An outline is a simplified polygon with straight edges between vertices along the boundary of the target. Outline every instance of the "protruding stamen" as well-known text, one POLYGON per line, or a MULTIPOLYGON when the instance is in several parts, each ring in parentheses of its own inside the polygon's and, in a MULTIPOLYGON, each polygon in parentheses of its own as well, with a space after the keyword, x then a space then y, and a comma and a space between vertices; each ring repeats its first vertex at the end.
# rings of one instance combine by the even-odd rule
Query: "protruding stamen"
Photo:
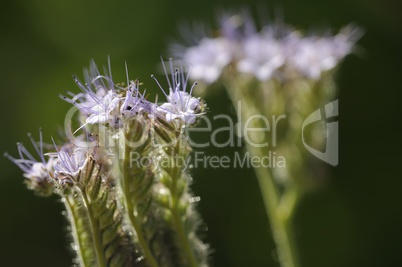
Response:
POLYGON ((172 88, 172 86, 170 82, 166 67, 163 59, 161 55, 161 60, 162 66, 164 70, 165 76, 169 86, 169 88, 172 88))
POLYGON ((125 62, 125 66, 126 76, 127 88, 129 85, 129 81, 128 66, 126 60, 125 62))
POLYGON ((39 156, 42 162, 44 163, 46 162, 44 158, 43 151, 42 139, 42 135, 41 128, 39 130, 39 135, 40 139, 39 146, 32 136, 32 134, 30 133, 27 134, 35 150, 39 156))
POLYGON ((168 96, 161 85, 160 84, 156 77, 153 75, 151 75, 151 78, 154 79, 158 86, 166 97, 168 97, 168 96))

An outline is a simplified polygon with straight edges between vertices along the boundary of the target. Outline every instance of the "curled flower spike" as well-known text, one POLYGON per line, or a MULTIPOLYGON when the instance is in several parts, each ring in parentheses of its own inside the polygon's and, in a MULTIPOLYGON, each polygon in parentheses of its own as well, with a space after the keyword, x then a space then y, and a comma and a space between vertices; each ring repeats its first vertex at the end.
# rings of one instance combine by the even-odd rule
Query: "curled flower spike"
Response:
POLYGON ((200 220, 191 205, 190 181, 189 174, 185 172, 187 164, 181 165, 174 162, 178 157, 187 163, 190 159, 191 148, 186 138, 185 124, 194 123, 198 115, 202 114, 205 104, 191 95, 195 84, 186 92, 188 77, 170 64, 171 78, 165 68, 169 91, 163 89, 155 79, 168 101, 159 106, 156 99, 153 104, 146 99, 146 91, 139 92, 139 81, 129 81, 126 64, 127 83, 122 87, 112 81, 110 70, 104 75, 99 73, 94 62, 85 73, 85 84, 74 77, 75 82, 82 91, 77 94, 69 93, 61 97, 78 108, 78 120, 83 124, 77 131, 85 126, 83 133, 77 136, 71 136, 68 127, 68 142, 63 145, 57 146, 49 153, 43 154, 42 133, 38 144, 29 136, 40 160, 35 159, 22 144, 18 144, 19 160, 5 154, 12 161, 24 171, 29 187, 43 195, 49 195, 53 192, 60 197, 65 206, 73 241, 72 246, 76 257, 74 263, 78 266, 93 266, 106 267, 135 266, 165 267, 182 266, 207 266, 207 247, 196 236, 200 220), (169 161, 166 167, 160 165, 165 160, 169 161), (50 157, 47 162, 45 156, 50 157))
POLYGON ((157 108, 157 112, 161 112, 165 114, 166 120, 167 122, 171 122, 176 119, 180 119, 184 122, 192 125, 195 121, 197 116, 202 115, 202 107, 200 99, 192 97, 192 92, 197 83, 194 83, 191 87, 189 92, 186 92, 188 77, 185 76, 183 71, 178 69, 173 70, 173 65, 171 60, 170 62, 171 82, 169 79, 166 69, 165 65, 163 65, 169 86, 169 94, 167 94, 154 76, 152 74, 152 77, 156 82, 162 91, 165 95, 168 101, 157 108))
POLYGON ((52 173, 54 164, 54 157, 51 157, 47 160, 45 159, 43 149, 42 133, 39 129, 39 138, 40 136, 39 144, 34 140, 31 134, 28 135, 33 146, 40 159, 39 161, 26 149, 22 143, 17 143, 19 155, 19 160, 13 157, 7 153, 5 153, 5 157, 9 159, 21 169, 24 173, 24 177, 27 178, 26 182, 30 190, 34 190, 38 194, 44 196, 48 196, 52 194, 53 190, 53 183, 52 178, 50 174, 52 173))

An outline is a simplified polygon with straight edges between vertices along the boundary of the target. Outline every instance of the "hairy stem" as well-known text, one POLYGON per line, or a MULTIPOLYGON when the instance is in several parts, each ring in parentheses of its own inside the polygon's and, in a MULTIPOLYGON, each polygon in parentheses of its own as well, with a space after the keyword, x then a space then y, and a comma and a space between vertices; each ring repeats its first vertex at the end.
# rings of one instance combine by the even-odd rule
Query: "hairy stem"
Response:
POLYGON ((107 266, 105 258, 104 259, 103 247, 101 242, 100 231, 98 223, 93 213, 91 203, 89 199, 85 189, 82 189, 81 192, 84 204, 88 213, 88 217, 90 224, 93 238, 97 261, 99 267, 105 267, 107 266))
POLYGON ((126 148, 125 154, 125 158, 123 164, 123 178, 124 204, 130 221, 138 239, 138 242, 144 254, 145 259, 151 267, 158 267, 158 264, 153 255, 144 237, 141 226, 134 214, 134 208, 131 202, 127 197, 131 195, 128 184, 129 184, 129 179, 131 178, 127 169, 130 165, 130 150, 126 148))
MULTIPOLYGON (((273 236, 277 249, 279 261, 282 267, 299 267, 299 260, 296 246, 293 234, 292 223, 292 217, 298 199, 297 188, 286 188, 284 193, 280 194, 269 168, 257 167, 255 170, 262 196, 267 216, 270 223, 273 236), (281 200, 288 200, 292 200, 284 202, 281 200)), ((248 120, 250 116, 257 114, 264 114, 264 112, 259 110, 255 104, 255 100, 249 97, 243 88, 229 85, 226 88, 239 117, 243 122, 248 120), (241 101, 242 106, 239 111, 237 100, 241 101)), ((254 156, 262 157, 266 156, 266 152, 264 148, 254 146, 246 142, 247 150, 254 156)), ((260 140, 266 140, 266 136, 262 131, 257 133, 262 135, 260 140)), ((265 128, 263 126, 259 128, 265 128)))
POLYGON ((180 216, 174 208, 172 211, 173 218, 173 222, 177 231, 178 237, 179 235, 180 242, 188 259, 189 267, 197 267, 198 265, 192 249, 188 241, 188 238, 184 229, 184 227, 181 219, 180 216))
MULTIPOLYGON (((189 242, 188 237, 184 228, 182 220, 178 209, 179 207, 179 201, 181 196, 176 192, 177 184, 178 181, 182 175, 182 169, 178 166, 174 166, 172 172, 173 184, 172 191, 173 199, 172 208, 173 222, 177 231, 182 246, 186 255, 187 261, 188 259, 189 266, 193 267, 197 267, 198 265, 197 261, 195 257, 194 252, 189 242)), ((177 143, 175 147, 175 154, 181 156, 181 158, 186 159, 187 155, 181 152, 183 148, 181 146, 183 142, 187 142, 182 138, 180 133, 177 137, 177 143)), ((182 125, 180 124, 178 128, 181 129, 182 125)))
POLYGON ((79 224, 77 216, 78 216, 74 210, 75 206, 72 200, 67 196, 63 198, 64 202, 68 215, 68 216, 70 223, 71 230, 76 248, 77 256, 79 261, 80 267, 89 267, 90 265, 88 261, 86 259, 84 255, 85 255, 85 246, 81 237, 80 236, 78 229, 78 224, 79 224))
MULTIPOLYGON (((266 212, 268 216, 277 250, 279 260, 282 267, 297 267, 299 266, 297 250, 294 239, 292 225, 291 223, 295 205, 290 206, 284 205, 287 208, 286 213, 282 212, 281 203, 272 177, 269 171, 261 167, 259 168, 255 168, 266 212)), ((254 155, 260 153, 253 153, 254 147, 248 147, 248 150, 254 155)))

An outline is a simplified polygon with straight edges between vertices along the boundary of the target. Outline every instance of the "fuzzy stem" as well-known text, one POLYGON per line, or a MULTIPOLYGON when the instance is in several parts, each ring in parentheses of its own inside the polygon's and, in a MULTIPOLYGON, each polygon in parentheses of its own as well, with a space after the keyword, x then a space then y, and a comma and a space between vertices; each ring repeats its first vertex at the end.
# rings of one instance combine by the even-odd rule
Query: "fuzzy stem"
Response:
MULTIPOLYGON (((282 211, 280 203, 276 188, 273 179, 268 170, 260 167, 255 169, 261 192, 266 212, 271 225, 273 236, 277 249, 279 261, 282 267, 298 267, 299 265, 296 245, 295 242, 291 223, 295 205, 287 206, 287 203, 282 205, 286 206, 286 213, 282 211)), ((248 145, 248 151, 254 155, 259 154, 258 152, 254 151, 256 148, 248 145)), ((294 202, 295 204, 297 202, 296 198, 294 202)), ((284 194, 290 194, 289 192, 284 194)))
MULTIPOLYGON (((178 233, 181 244, 187 256, 188 262, 190 267, 197 267, 198 264, 193 251, 190 244, 183 225, 178 208, 179 208, 179 202, 180 196, 176 195, 177 182, 181 175, 182 170, 177 165, 172 171, 173 184, 172 188, 173 202, 172 208, 173 222, 178 233)), ((181 142, 185 141, 181 139, 181 133, 177 137, 177 143, 175 147, 175 155, 181 155, 181 157, 186 158, 186 155, 180 154, 181 148, 181 142)), ((177 128, 182 129, 182 124, 177 128)))
MULTIPOLYGON (((175 166, 172 170, 171 175, 173 179, 172 180, 173 184, 171 189, 173 197, 172 209, 171 210, 173 218, 173 222, 177 232, 181 244, 183 248, 190 267, 197 267, 198 264, 187 236, 183 224, 180 214, 179 210, 179 201, 180 197, 176 191, 178 179, 180 179, 181 174, 181 170, 179 166, 175 166)), ((175 155, 179 155, 184 158, 187 156, 180 153, 181 149, 181 142, 184 140, 181 140, 181 136, 176 136, 177 140, 177 143, 175 147, 175 155)), ((180 124, 178 128, 181 129, 182 125, 180 124)))
POLYGON ((81 189, 81 192, 83 200, 83 204, 84 204, 87 211, 92 233, 96 255, 97 260, 98 264, 99 267, 106 267, 107 265, 104 256, 103 249, 100 236, 100 232, 98 223, 93 213, 91 204, 85 189, 81 189))
POLYGON ((179 237, 182 247, 183 245, 184 250, 187 255, 187 258, 189 262, 189 267, 198 267, 198 265, 195 257, 191 247, 188 241, 188 237, 186 236, 184 228, 180 216, 174 208, 172 211, 173 219, 173 221, 179 237))
POLYGON ((128 184, 129 184, 129 179, 131 178, 128 171, 126 171, 127 167, 130 163, 130 151, 126 148, 124 161, 123 166, 123 187, 124 195, 123 195, 125 207, 131 223, 138 239, 138 242, 144 254, 145 259, 151 267, 158 267, 158 264, 155 259, 143 235, 142 231, 141 226, 134 215, 134 209, 132 203, 128 200, 128 196, 131 196, 130 192, 128 184))
POLYGON ((80 267, 89 267, 90 265, 86 261, 84 257, 84 251, 83 251, 85 246, 83 246, 82 241, 78 232, 77 226, 78 222, 78 219, 74 211, 74 205, 71 201, 68 196, 67 196, 63 198, 66 209, 68 213, 68 218, 69 218, 72 235, 73 235, 74 243, 77 247, 76 252, 77 250, 77 254, 79 261, 80 267))
MULTIPOLYGON (((255 169, 254 167, 261 192, 267 216, 270 223, 273 236, 277 249, 279 261, 282 267, 299 267, 299 260, 298 256, 292 228, 292 217, 298 198, 297 189, 290 191, 287 188, 284 193, 280 197, 277 187, 269 169, 260 167, 255 169), (292 200, 290 203, 284 202, 283 204, 282 199, 288 199, 292 200), (293 196, 289 198, 288 196, 293 196)), ((239 117, 244 121, 254 114, 261 114, 261 112, 255 107, 254 100, 249 98, 243 90, 229 85, 226 88, 239 117), (238 111, 237 100, 241 100, 243 105, 246 105, 240 110, 238 111)), ((246 142, 247 150, 254 156, 262 157, 265 156, 263 149, 253 146, 246 142)))

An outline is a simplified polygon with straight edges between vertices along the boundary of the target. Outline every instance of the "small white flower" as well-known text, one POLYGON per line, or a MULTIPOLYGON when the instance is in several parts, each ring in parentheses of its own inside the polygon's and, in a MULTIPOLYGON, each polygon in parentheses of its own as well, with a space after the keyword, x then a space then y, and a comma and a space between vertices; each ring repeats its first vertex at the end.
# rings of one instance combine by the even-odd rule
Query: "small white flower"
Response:
MULTIPOLYGON (((117 87, 112 80, 111 74, 107 75, 101 75, 98 70, 94 62, 92 60, 90 67, 90 69, 85 71, 85 79, 86 83, 82 84, 75 76, 73 77, 77 85, 83 92, 76 94, 69 92, 68 93, 71 98, 61 96, 63 99, 79 108, 80 112, 86 117, 85 122, 77 131, 87 124, 106 123, 115 127, 121 127, 120 116, 120 105, 123 98, 116 93, 115 87, 117 87)), ((110 71, 110 65, 109 67, 109 73, 110 71)))
POLYGON ((76 107, 80 109, 81 113, 86 114, 87 114, 90 109, 97 105, 97 100, 102 99, 106 96, 107 92, 107 90, 103 88, 98 88, 100 89, 93 93, 95 94, 85 93, 80 93, 74 96, 69 102, 76 105, 76 107))
POLYGON ((47 163, 39 162, 35 162, 33 163, 31 168, 24 173, 24 177, 28 178, 29 179, 47 179, 45 178, 49 177, 49 173, 53 170, 54 162, 54 158, 50 158, 47 163))
POLYGON ((81 148, 77 148, 70 154, 68 150, 64 150, 63 149, 57 152, 57 158, 56 163, 54 166, 55 173, 55 177, 58 178, 68 177, 72 179, 72 180, 76 180, 79 172, 85 164, 87 157, 87 152, 81 148))
POLYGON ((190 124, 194 123, 197 116, 201 115, 202 113, 201 103, 199 99, 192 97, 192 92, 196 84, 195 82, 191 87, 189 92, 186 92, 186 90, 188 79, 184 74, 183 70, 177 69, 173 70, 172 62, 170 62, 170 68, 171 76, 172 80, 170 82, 164 63, 163 65, 168 83, 169 83, 169 95, 167 95, 165 91, 154 76, 151 76, 155 81, 166 97, 168 101, 160 106, 156 106, 155 113, 159 118, 160 114, 164 114, 167 122, 171 122, 176 119, 180 119, 184 122, 190 124))
POLYGON ((363 33, 363 31, 357 27, 353 25, 349 25, 341 29, 339 33, 333 37, 333 44, 334 54, 340 59, 341 59, 351 53, 355 44, 361 37, 363 33))
POLYGON ((196 111, 199 107, 200 103, 199 99, 193 97, 186 92, 178 90, 174 91, 171 91, 167 98, 169 102, 163 104, 157 109, 160 111, 166 113, 166 121, 170 122, 177 118, 179 118, 186 123, 191 124, 195 122, 197 116, 196 111))
POLYGON ((126 118, 139 114, 143 112, 147 112, 151 113, 152 111, 152 104, 147 101, 144 96, 145 92, 142 95, 139 91, 138 86, 137 86, 132 82, 128 89, 126 93, 126 96, 122 105, 121 106, 120 111, 126 118))
POLYGON ((295 68, 297 71, 306 76, 313 79, 317 79, 320 78, 322 72, 329 70, 333 68, 337 65, 339 58, 334 54, 333 43, 331 39, 327 38, 310 37, 307 37, 296 40, 294 40, 290 48, 288 58, 289 66, 295 68))
POLYGON ((246 10, 237 14, 222 14, 218 20, 220 37, 213 38, 205 37, 200 39, 193 35, 186 35, 186 40, 195 40, 196 44, 184 49, 177 44, 172 46, 178 48, 172 51, 192 67, 190 78, 202 81, 208 84, 215 82, 222 74, 222 70, 231 63, 235 63, 237 70, 241 73, 253 74, 260 81, 268 80, 279 74, 278 78, 293 78, 294 74, 314 79, 319 79, 322 73, 335 68, 345 56, 352 52, 355 43, 360 38, 362 33, 360 29, 351 25, 344 28, 336 35, 323 37, 317 36, 300 37, 298 33, 293 28, 281 22, 263 26, 261 31, 257 31, 256 26, 252 21, 252 16, 246 10))
POLYGON ((54 163, 54 157, 51 157, 47 160, 45 159, 43 150, 42 133, 43 132, 39 131, 40 140, 38 144, 32 137, 30 133, 28 135, 35 150, 39 157, 39 161, 20 143, 17 144, 20 159, 15 158, 6 153, 5 152, 5 156, 9 159, 21 169, 24 173, 24 177, 28 179, 29 188, 34 190, 38 193, 45 196, 50 195, 53 191, 53 187, 52 180, 50 175, 53 171, 54 163))
POLYGON ((83 92, 76 94, 72 92, 66 92, 71 98, 61 95, 64 100, 78 107, 84 115, 93 107, 98 104, 99 100, 104 98, 110 89, 114 92, 115 86, 112 80, 111 76, 103 75, 100 74, 94 61, 91 61, 89 69, 84 70, 85 84, 82 84, 74 75, 73 78, 78 86, 83 92))
POLYGON ((202 38, 198 45, 187 48, 181 58, 187 63, 191 65, 191 70, 190 75, 191 79, 196 80, 202 81, 208 84, 215 82, 220 76, 224 67, 228 65, 232 61, 233 57, 233 47, 227 39, 223 38, 202 38))
POLYGON ((239 72, 251 74, 255 75, 256 78, 260 80, 265 81, 271 78, 276 70, 284 64, 285 60, 283 50, 280 43, 275 39, 272 36, 259 34, 261 35, 254 35, 247 38, 243 41, 243 50, 242 57, 237 64, 237 68, 239 72))
POLYGON ((361 36, 361 31, 354 27, 348 26, 343 29, 335 36, 324 37, 312 36, 301 38, 295 35, 291 35, 286 41, 287 60, 289 67, 294 69, 307 77, 314 79, 319 79, 322 73, 330 70, 336 67, 343 58, 352 52, 352 49, 355 43, 361 36))
POLYGON ((6 153, 5 156, 18 166, 24 172, 24 176, 29 179, 34 177, 38 178, 43 179, 47 178, 49 173, 53 169, 52 161, 52 157, 47 161, 44 156, 43 150, 42 133, 40 130, 40 139, 39 144, 32 138, 31 134, 28 134, 32 144, 34 146, 35 150, 39 156, 40 160, 39 162, 25 147, 22 143, 17 143, 18 150, 20 159, 16 159, 6 153))
POLYGON ((114 122, 113 120, 120 115, 119 109, 121 100, 123 99, 116 95, 114 91, 110 90, 102 99, 97 99, 97 104, 89 109, 87 111, 89 116, 86 120, 86 123, 90 124, 101 123, 114 122))

